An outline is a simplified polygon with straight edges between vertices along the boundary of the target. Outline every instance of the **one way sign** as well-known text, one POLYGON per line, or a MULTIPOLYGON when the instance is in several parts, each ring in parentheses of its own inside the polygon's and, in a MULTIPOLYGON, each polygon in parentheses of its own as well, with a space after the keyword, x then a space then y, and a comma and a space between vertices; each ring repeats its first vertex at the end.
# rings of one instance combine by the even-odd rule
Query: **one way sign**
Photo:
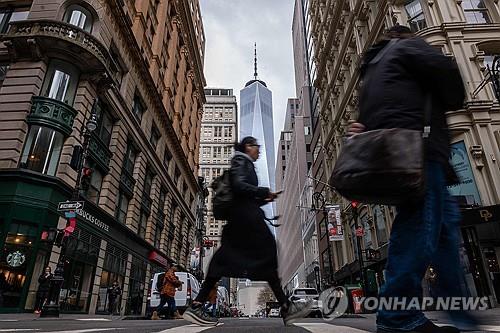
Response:
POLYGON ((58 207, 58 211, 73 211, 78 209, 82 209, 84 205, 84 202, 82 201, 75 201, 69 202, 71 201, 66 201, 64 202, 59 202, 58 207))

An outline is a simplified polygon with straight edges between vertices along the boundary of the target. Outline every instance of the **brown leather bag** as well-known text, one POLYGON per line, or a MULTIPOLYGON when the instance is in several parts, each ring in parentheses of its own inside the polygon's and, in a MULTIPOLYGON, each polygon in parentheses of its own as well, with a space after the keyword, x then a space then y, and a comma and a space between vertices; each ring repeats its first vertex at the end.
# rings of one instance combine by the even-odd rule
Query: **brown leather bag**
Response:
MULTIPOLYGON (((414 130, 399 128, 373 130, 358 134, 347 139, 336 162, 330 181, 331 185, 343 196, 349 200, 375 204, 398 205, 407 202, 413 202, 421 200, 424 195, 425 187, 424 162, 425 150, 430 132, 432 105, 432 95, 428 92, 423 105, 424 119, 423 130, 414 130)), ((393 39, 387 45, 369 64, 376 65, 399 41, 393 39)))
POLYGON ((336 162, 331 180, 332 186, 343 196, 350 200, 376 204, 396 205, 409 201, 419 200, 423 197, 425 188, 424 182, 425 178, 424 171, 424 144, 423 131, 395 128, 374 130, 355 135, 346 141, 336 162))

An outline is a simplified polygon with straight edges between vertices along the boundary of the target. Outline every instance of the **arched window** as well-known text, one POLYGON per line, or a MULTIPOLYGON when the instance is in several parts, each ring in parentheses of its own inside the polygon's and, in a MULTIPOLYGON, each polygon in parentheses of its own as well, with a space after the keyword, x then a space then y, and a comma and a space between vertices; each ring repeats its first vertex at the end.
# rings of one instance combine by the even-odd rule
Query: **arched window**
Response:
POLYGON ((68 7, 64 16, 64 21, 80 28, 88 32, 91 32, 93 24, 92 16, 90 11, 81 6, 77 5, 72 5, 68 7))

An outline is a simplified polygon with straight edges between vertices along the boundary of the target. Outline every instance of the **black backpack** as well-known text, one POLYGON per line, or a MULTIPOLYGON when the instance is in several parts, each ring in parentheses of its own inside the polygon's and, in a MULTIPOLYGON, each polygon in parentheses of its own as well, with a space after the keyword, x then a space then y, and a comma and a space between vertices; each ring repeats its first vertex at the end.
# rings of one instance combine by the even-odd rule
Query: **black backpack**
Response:
POLYGON ((229 218, 229 214, 231 207, 233 199, 233 194, 231 186, 230 174, 230 170, 225 170, 222 175, 218 177, 212 182, 211 186, 215 193, 213 200, 213 214, 215 219, 220 220, 226 220, 229 218))

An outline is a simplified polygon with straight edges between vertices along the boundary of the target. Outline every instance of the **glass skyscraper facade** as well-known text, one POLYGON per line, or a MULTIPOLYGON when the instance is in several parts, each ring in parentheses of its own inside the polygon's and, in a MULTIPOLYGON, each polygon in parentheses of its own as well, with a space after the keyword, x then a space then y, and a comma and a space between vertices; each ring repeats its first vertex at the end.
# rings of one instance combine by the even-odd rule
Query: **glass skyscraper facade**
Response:
MULTIPOLYGON (((255 79, 246 84, 245 88, 240 91, 240 117, 241 121, 240 126, 240 140, 247 136, 252 136, 256 138, 261 146, 260 151, 260 158, 255 162, 256 170, 259 180, 259 186, 269 187, 275 191, 275 156, 272 101, 272 93, 267 87, 265 82, 255 79)), ((274 204, 268 204, 262 207, 267 217, 274 217, 274 204)))

